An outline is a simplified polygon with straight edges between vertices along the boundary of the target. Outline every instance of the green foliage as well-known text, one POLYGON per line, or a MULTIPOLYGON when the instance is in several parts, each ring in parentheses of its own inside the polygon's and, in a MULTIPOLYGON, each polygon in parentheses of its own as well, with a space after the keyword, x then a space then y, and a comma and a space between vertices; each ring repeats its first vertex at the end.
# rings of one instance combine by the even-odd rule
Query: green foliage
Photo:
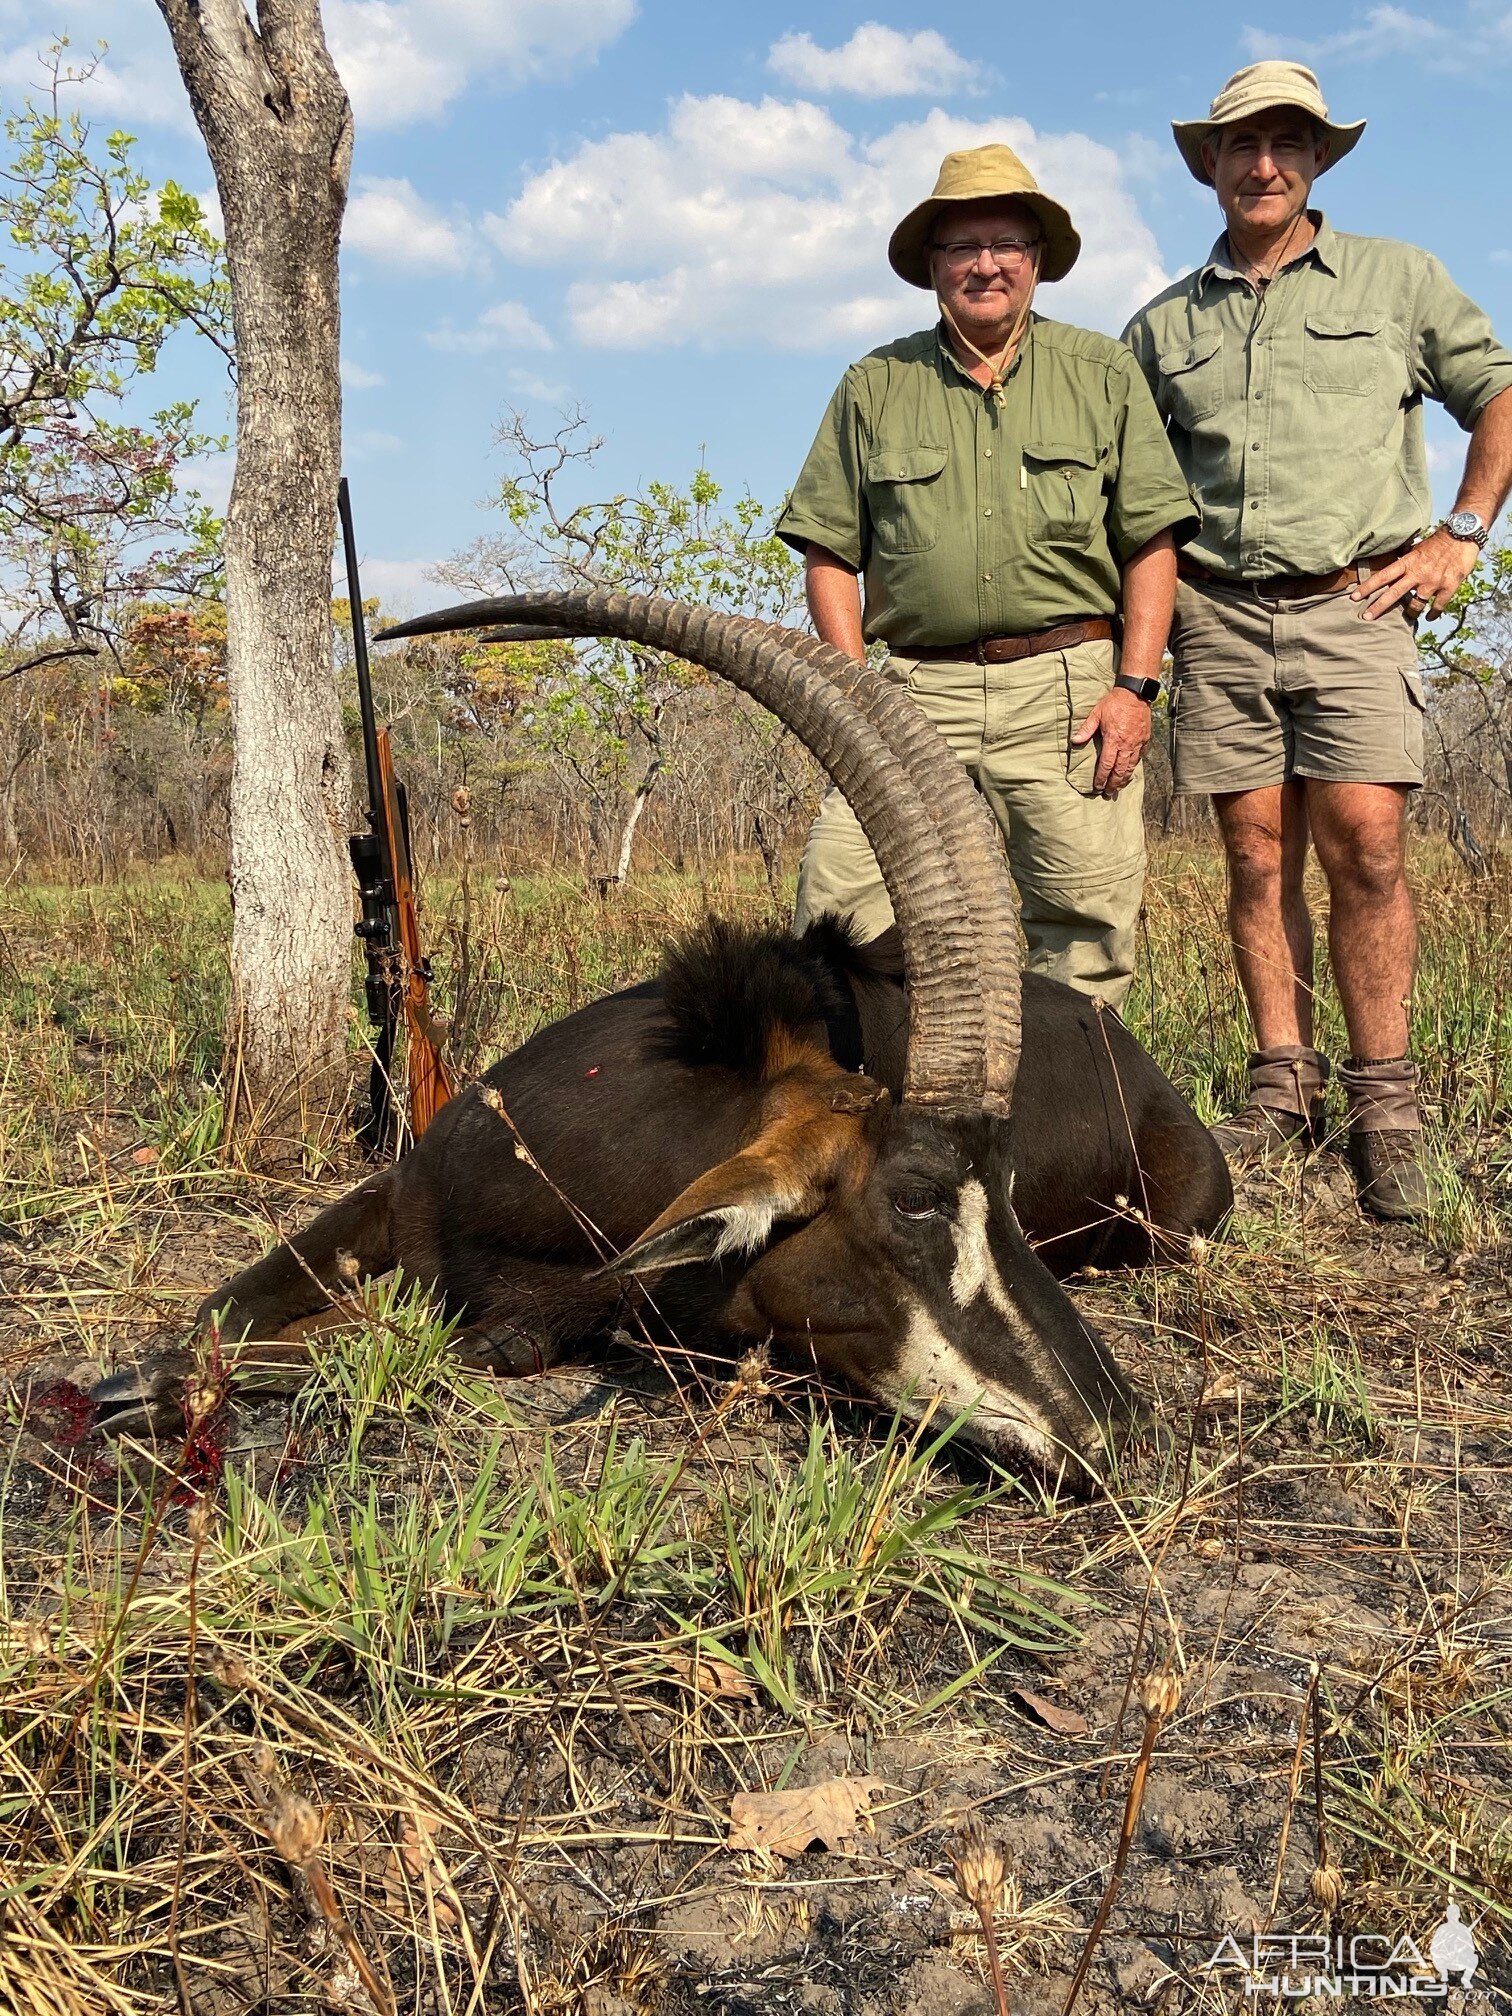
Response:
POLYGON ((218 444, 196 426, 194 406, 177 400, 139 422, 124 411, 178 329, 196 328, 229 354, 229 300, 218 245, 194 196, 170 182, 156 189, 134 161, 132 136, 117 130, 98 140, 77 113, 60 109, 57 86, 65 77, 59 44, 51 104, 28 104, 5 120, 6 158, 0 165, 0 235, 14 248, 0 268, 0 565, 16 610, 8 641, 11 664, 113 648, 123 608, 150 594, 193 592, 215 578, 219 526, 197 496, 179 489, 182 462, 218 444))
MULTIPOLYGON (((777 621, 790 618, 800 600, 801 567, 795 555, 768 530, 771 512, 748 493, 731 502, 707 468, 700 465, 685 487, 654 480, 638 491, 566 503, 561 492, 582 483, 602 443, 588 438, 581 415, 569 421, 548 442, 535 439, 519 415, 511 415, 498 432, 511 464, 494 502, 512 528, 504 537, 481 540, 445 569, 448 580, 487 592, 522 592, 534 587, 595 587, 666 596, 777 621)), ((539 749, 564 764, 598 809, 605 845, 626 815, 625 795, 644 797, 677 764, 676 727, 682 701, 709 682, 707 673, 658 651, 611 638, 579 643, 566 665, 539 656, 529 663, 532 691, 518 718, 539 749)), ((729 714, 744 725, 751 713, 730 693, 729 714)))

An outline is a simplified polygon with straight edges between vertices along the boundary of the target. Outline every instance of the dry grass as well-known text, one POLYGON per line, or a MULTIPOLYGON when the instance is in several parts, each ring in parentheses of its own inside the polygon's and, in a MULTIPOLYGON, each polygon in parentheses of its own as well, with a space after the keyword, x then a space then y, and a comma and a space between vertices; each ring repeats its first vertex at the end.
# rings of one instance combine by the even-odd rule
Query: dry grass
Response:
MULTIPOLYGON (((158 877, 111 889, 11 890, 0 901, 1 1364, 12 1381, 0 1534, 0 2009, 73 2010, 719 2011, 987 2009, 986 1908, 1014 2007, 1057 2010, 1129 1838, 1078 2009, 1233 2007, 1239 1983, 1202 1967, 1223 1932, 1365 1930, 1427 1938, 1452 1888, 1482 1947, 1476 2006, 1506 1985, 1512 1924, 1512 1603, 1508 1603, 1509 1419, 1508 890, 1432 855, 1417 1022, 1446 1192, 1427 1237, 1362 1227, 1333 1154, 1246 1186, 1232 1234, 1186 1268, 1077 1287, 1174 1424, 1174 1443, 1092 1507, 1054 1501, 768 1365, 629 1354, 501 1388, 453 1367, 442 1327, 402 1285, 378 1292, 299 1395, 242 1395, 180 1448, 114 1456, 74 1437, 84 1369, 177 1333, 200 1292, 345 1179, 334 1166, 273 1186, 222 1164, 218 1089, 224 917, 219 891, 158 877), (725 1849, 730 1795, 849 1772, 885 1782, 859 1852, 772 1863, 725 1849), (952 1873, 968 1822, 1008 1850, 995 1905, 964 1906, 952 1873), (1132 1802, 1144 1677, 1165 1671, 1182 1689, 1132 1802), (1082 1713, 1086 1734, 1044 1728, 1018 1689, 1082 1713)), ((469 1063, 652 963, 662 935, 703 908, 765 909, 756 876, 707 892, 668 877, 607 909, 562 883, 470 898, 463 1025, 469 1063)), ((1211 857, 1172 848, 1157 862, 1136 1020, 1205 1113, 1236 1091, 1246 1040, 1223 950, 1211 857)), ((465 961, 457 899, 438 991, 465 961)))

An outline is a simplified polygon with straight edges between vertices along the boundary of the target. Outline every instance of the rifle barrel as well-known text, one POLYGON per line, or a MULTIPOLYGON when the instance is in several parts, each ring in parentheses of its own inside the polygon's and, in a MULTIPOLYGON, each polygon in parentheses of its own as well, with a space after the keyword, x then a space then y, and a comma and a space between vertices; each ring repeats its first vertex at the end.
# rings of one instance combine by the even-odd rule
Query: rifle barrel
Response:
MULTIPOLYGON (((343 475, 338 484, 338 511, 343 543, 366 769, 370 827, 375 834, 383 833, 383 789, 377 754, 377 732, 355 538, 347 479, 343 475)), ((392 864, 384 864, 392 874, 392 864)))

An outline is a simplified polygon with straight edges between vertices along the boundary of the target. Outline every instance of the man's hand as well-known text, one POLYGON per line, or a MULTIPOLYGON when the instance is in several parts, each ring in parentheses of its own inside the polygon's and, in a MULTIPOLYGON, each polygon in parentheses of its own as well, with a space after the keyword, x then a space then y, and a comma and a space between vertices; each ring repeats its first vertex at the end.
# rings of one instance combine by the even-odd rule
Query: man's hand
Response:
POLYGON ((1100 732, 1102 739, 1094 780, 1094 793, 1113 800, 1132 778, 1151 738, 1151 707, 1124 688, 1114 687, 1102 698, 1071 736, 1073 746, 1082 746, 1100 732))
POLYGON ((1369 580, 1350 591, 1352 599, 1365 602, 1364 619, 1373 622, 1406 598, 1406 613, 1411 617, 1439 614, 1459 587, 1468 579, 1480 556, 1474 541, 1456 539, 1441 527, 1387 566, 1370 574, 1369 580))

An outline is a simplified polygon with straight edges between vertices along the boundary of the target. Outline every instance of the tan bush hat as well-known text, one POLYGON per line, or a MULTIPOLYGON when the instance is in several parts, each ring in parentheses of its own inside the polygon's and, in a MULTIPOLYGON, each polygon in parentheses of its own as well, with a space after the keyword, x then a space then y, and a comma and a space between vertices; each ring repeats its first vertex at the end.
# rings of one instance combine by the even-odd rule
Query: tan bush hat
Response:
POLYGON ((1212 102, 1206 119, 1172 123, 1176 144, 1195 179, 1208 186, 1213 182, 1202 160, 1202 145, 1224 126, 1240 122, 1272 107, 1287 106, 1305 110, 1326 135, 1330 145, 1320 173, 1344 157, 1358 143, 1367 122, 1342 123, 1331 121, 1315 73, 1297 62, 1269 59, 1248 66, 1233 75, 1212 102))
POLYGON ((888 257, 893 270, 910 284, 933 291, 928 250, 935 219, 950 204, 1009 197, 1032 211, 1041 224, 1045 241, 1039 278, 1045 282, 1058 280, 1072 268, 1082 246, 1067 209, 1040 191, 1037 184, 1022 160, 1005 144, 992 144, 948 154, 941 165, 933 193, 901 220, 889 240, 888 257))

